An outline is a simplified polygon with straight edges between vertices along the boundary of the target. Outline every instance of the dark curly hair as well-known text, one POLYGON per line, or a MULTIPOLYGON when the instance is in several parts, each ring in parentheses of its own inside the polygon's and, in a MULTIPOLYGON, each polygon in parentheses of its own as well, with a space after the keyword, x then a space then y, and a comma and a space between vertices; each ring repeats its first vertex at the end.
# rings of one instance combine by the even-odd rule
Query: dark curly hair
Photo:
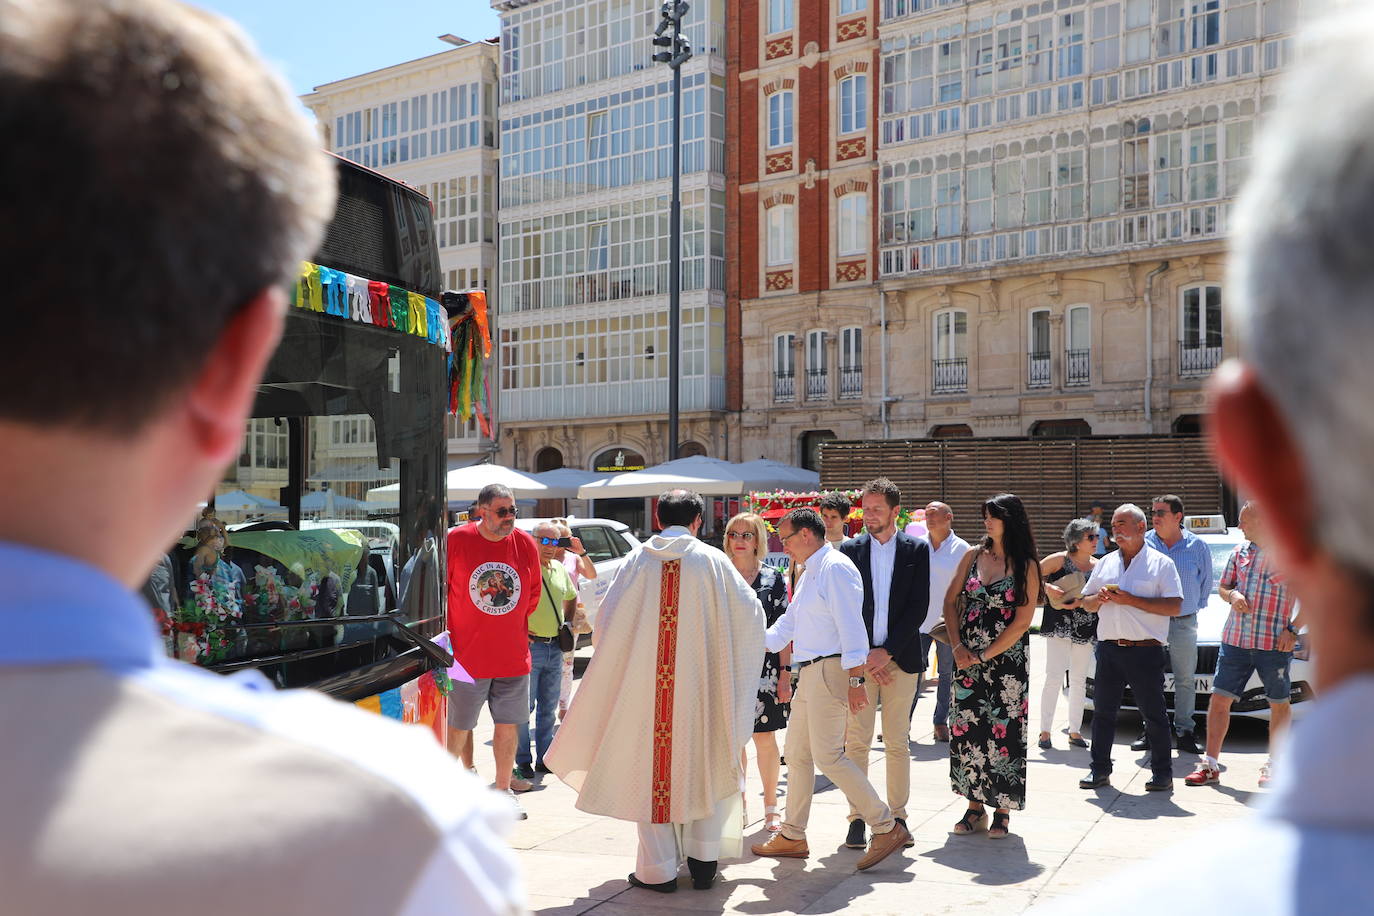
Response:
MULTIPOLYGON (((1028 563, 1034 566, 1036 573, 1034 596, 1039 597, 1040 581, 1038 558, 1028 517, 1020 497, 1010 493, 1003 493, 986 500, 982 507, 983 518, 990 516, 1001 520, 1004 524, 1002 543, 1005 556, 1011 568, 1014 581, 1014 603, 1018 606, 1025 604, 1028 599, 1026 568, 1028 563)), ((992 540, 990 536, 984 536, 980 546, 984 549, 992 549, 992 540)))

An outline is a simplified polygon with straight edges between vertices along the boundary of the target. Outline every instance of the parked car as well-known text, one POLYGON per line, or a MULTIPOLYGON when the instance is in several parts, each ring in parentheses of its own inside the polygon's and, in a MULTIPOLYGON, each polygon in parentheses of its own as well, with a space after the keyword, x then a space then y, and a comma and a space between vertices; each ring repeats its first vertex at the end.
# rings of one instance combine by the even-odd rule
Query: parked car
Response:
MULTIPOLYGON (((1212 558, 1214 587, 1206 608, 1198 611, 1197 665, 1195 679, 1197 713, 1205 716, 1210 700, 1224 626, 1230 613, 1230 606, 1221 598, 1216 588, 1234 548, 1246 540, 1239 528, 1227 528, 1222 515, 1186 516, 1183 525, 1207 544, 1212 558)), ((1290 668, 1290 701, 1297 716, 1306 710, 1302 705, 1314 697, 1310 648, 1304 631, 1299 637, 1290 668)), ((1252 674, 1241 697, 1231 707, 1231 715, 1267 720, 1270 714, 1262 682, 1257 674, 1252 674)), ((1165 693, 1169 709, 1173 708, 1173 673, 1166 653, 1165 693)), ((1087 708, 1092 709, 1093 679, 1091 669, 1087 681, 1087 708)), ((1135 709, 1132 692, 1127 688, 1124 693, 1122 707, 1135 709)))
MULTIPOLYGON (((597 579, 584 580, 579 587, 579 597, 590 624, 595 627, 595 616, 601 600, 617 572, 631 554, 640 547, 640 543, 626 524, 610 519, 570 517, 568 522, 574 536, 580 540, 597 570, 597 579)), ((537 525, 550 520, 546 518, 522 518, 517 520, 517 527, 531 533, 537 525)))

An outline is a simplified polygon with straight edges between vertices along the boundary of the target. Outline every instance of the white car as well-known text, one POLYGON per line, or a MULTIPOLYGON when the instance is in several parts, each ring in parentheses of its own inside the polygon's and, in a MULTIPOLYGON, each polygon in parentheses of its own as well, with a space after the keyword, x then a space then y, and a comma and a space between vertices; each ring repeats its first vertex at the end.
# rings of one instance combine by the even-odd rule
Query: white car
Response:
MULTIPOLYGON (((595 616, 601 601, 616 573, 641 545, 625 524, 610 519, 569 517, 568 522, 574 536, 578 538, 592 560, 597 572, 597 579, 584 580, 579 587, 579 599, 590 624, 595 627, 595 616)), ((519 518, 516 523, 518 528, 531 533, 538 524, 551 520, 544 518, 519 518)))
MULTIPOLYGON (((1185 516, 1184 526, 1206 543, 1212 556, 1214 588, 1206 607, 1198 612, 1197 663, 1195 682, 1197 716, 1205 716, 1211 696, 1223 631, 1230 612, 1230 606, 1222 600, 1216 588, 1234 549, 1245 540, 1239 528, 1226 528, 1223 515, 1185 516)), ((1306 710, 1302 705, 1314 698, 1310 648, 1304 635, 1300 635, 1290 667, 1290 701, 1297 716, 1306 710)), ((1252 674, 1240 698, 1231 707, 1231 715, 1267 720, 1271 712, 1259 674, 1252 674)), ((1166 651, 1165 691, 1168 708, 1173 709, 1173 675, 1166 651)), ((1122 708, 1136 708, 1129 686, 1124 692, 1122 708)), ((1087 685, 1087 708, 1092 709, 1093 679, 1090 669, 1087 685)))

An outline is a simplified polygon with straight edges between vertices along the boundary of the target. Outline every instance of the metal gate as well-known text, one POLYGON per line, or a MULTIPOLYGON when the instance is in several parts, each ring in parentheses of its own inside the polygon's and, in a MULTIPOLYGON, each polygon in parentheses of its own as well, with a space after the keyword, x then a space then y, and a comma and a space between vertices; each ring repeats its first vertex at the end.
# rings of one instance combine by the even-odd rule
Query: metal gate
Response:
POLYGON ((1087 515, 1093 502, 1100 501, 1110 510, 1120 503, 1135 502, 1148 512, 1151 498, 1166 492, 1179 495, 1189 514, 1222 513, 1226 499, 1221 479, 1202 438, 1179 436, 1129 436, 1068 439, 950 439, 834 441, 822 445, 821 479, 823 489, 855 489, 873 477, 886 476, 902 489, 904 506, 914 509, 936 499, 949 503, 955 514, 955 531, 970 541, 982 536, 981 505, 989 496, 1008 491, 1021 497, 1029 515, 1038 551, 1042 556, 1062 548, 1061 533, 1070 519, 1087 515))

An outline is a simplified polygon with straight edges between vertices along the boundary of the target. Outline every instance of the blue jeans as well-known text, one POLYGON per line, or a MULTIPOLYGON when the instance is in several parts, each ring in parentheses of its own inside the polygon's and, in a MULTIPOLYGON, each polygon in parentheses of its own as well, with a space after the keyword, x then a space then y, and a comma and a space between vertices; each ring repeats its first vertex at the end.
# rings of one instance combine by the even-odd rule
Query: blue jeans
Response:
POLYGON ((1197 613, 1170 618, 1168 648, 1174 681, 1174 730, 1180 734, 1193 732, 1195 728, 1197 644, 1198 621, 1197 613))
POLYGON ((528 719, 517 726, 516 764, 528 768, 536 760, 542 765, 545 753, 552 742, 556 729, 556 714, 559 700, 563 665, 563 654, 557 644, 530 641, 532 666, 529 685, 529 706, 535 720, 535 755, 531 754, 530 730, 528 719))
MULTIPOLYGON (((921 634, 923 658, 928 662, 930 650, 933 644, 935 649, 938 666, 938 676, 935 695, 935 706, 932 718, 933 725, 947 725, 950 705, 952 676, 954 665, 952 649, 949 645, 934 640, 927 634, 921 634)), ((911 709, 915 709, 915 699, 911 709)))

